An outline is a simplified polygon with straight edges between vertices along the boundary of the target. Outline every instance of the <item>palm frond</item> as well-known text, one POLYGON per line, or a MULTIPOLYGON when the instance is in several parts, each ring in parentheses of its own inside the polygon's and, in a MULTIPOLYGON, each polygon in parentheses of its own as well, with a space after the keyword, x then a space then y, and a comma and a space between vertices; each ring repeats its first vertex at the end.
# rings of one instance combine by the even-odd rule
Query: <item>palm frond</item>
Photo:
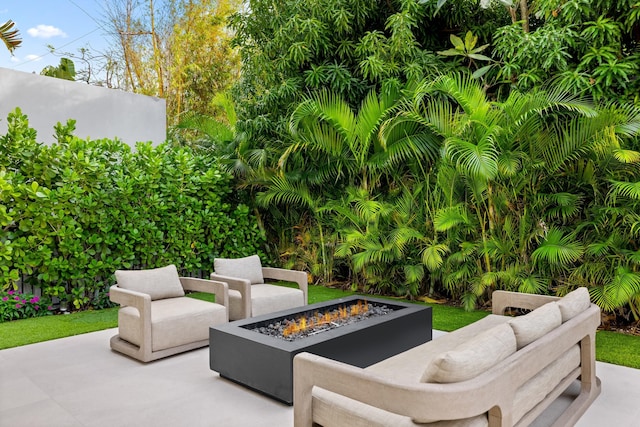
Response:
POLYGON ((584 252, 584 248, 582 244, 573 240, 572 236, 564 236, 561 230, 551 228, 546 237, 537 249, 532 253, 531 257, 534 262, 539 262, 543 261, 556 266, 565 267, 579 259, 584 252))
POLYGON ((611 196, 615 198, 622 196, 635 200, 640 200, 640 181, 636 182, 631 182, 615 181, 611 181, 612 188, 611 192, 611 196))
POLYGON ((542 294, 547 289, 548 283, 548 279, 544 279, 536 275, 529 275, 522 278, 517 290, 522 293, 537 294, 542 294))
POLYGON ((628 303, 634 297, 638 296, 640 293, 640 273, 635 272, 626 267, 619 267, 612 281, 604 287, 610 299, 615 302, 618 307, 628 303))
POLYGON ((498 169, 498 153, 493 142, 489 140, 481 141, 477 145, 465 140, 456 137, 445 139, 446 153, 457 165, 461 173, 475 177, 487 179, 492 179, 497 175, 498 169))
POLYGON ((17 48, 21 45, 22 41, 18 30, 14 29, 15 23, 10 20, 0 25, 0 37, 9 51, 12 53, 17 48))
POLYGON ((433 221, 434 223, 434 229, 439 232, 443 232, 451 229, 461 224, 466 225, 470 224, 469 216, 464 205, 460 204, 455 206, 442 209, 437 212, 433 221))
POLYGON ((273 176, 270 182, 269 188, 264 192, 256 194, 256 202, 265 207, 274 204, 296 205, 310 208, 314 208, 317 204, 313 198, 309 190, 304 183, 294 183, 282 176, 273 176))
POLYGON ((410 283, 420 282, 424 279, 425 275, 424 267, 420 264, 415 265, 407 264, 403 266, 403 271, 407 282, 410 283))
POLYGON ((613 154, 614 158, 622 163, 630 164, 632 163, 636 163, 640 162, 640 152, 632 150, 618 149, 614 149, 613 154))
POLYGON ((431 244, 424 248, 421 255, 422 263, 426 266, 428 270, 432 272, 437 270, 441 268, 444 262, 443 256, 447 254, 450 250, 447 244, 442 243, 440 244, 431 244))

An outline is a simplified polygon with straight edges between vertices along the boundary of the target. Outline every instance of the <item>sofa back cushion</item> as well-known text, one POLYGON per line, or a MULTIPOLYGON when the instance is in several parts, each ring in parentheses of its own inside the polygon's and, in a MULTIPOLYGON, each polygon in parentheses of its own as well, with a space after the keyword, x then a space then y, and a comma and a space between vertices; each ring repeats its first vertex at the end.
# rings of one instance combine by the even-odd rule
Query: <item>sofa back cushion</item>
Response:
POLYGON ((151 300, 156 300, 184 296, 184 290, 180 282, 178 273, 175 265, 167 265, 169 266, 154 269, 140 270, 116 270, 115 275, 118 286, 124 289, 135 291, 150 295, 151 300))
POLYGON ((251 284, 263 284, 264 280, 262 272, 262 268, 260 259, 258 255, 253 255, 248 257, 232 259, 218 258, 214 259, 214 267, 215 273, 219 275, 243 279, 249 280, 251 284))
POLYGON ((554 301, 539 307, 525 315, 513 318, 508 323, 512 328, 516 338, 517 346, 518 350, 548 333, 562 324, 562 317, 558 304, 554 301))
POLYGON ((445 352, 434 358, 427 367, 420 381, 431 383, 451 383, 464 381, 475 377, 512 354, 516 352, 516 339, 511 327, 505 323, 486 330, 453 349, 445 352))
POLYGON ((589 308, 591 304, 589 293, 586 287, 580 287, 565 296, 557 302, 561 313, 563 323, 589 308))

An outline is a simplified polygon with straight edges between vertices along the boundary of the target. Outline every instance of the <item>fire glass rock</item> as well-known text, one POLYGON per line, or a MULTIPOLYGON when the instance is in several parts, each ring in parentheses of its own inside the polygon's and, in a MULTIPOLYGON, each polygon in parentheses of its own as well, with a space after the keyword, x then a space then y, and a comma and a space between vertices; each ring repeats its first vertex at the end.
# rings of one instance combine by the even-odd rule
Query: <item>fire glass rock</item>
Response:
POLYGON ((385 304, 373 304, 359 300, 348 306, 344 306, 323 312, 304 313, 295 317, 290 317, 265 325, 257 325, 248 329, 270 336, 282 339, 288 341, 293 341, 346 325, 353 324, 368 318, 383 316, 395 310, 385 304), (304 327, 300 326, 304 322, 304 327))

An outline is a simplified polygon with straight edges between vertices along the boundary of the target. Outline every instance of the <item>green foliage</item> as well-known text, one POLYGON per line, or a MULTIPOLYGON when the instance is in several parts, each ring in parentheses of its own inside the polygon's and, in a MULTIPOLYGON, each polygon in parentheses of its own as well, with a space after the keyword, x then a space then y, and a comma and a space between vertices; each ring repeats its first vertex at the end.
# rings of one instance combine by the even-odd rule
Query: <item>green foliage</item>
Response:
POLYGON ((113 282, 113 272, 118 269, 152 268, 174 263, 184 275, 208 276, 216 256, 232 257, 261 253, 264 239, 247 206, 237 202, 236 194, 232 193, 230 176, 220 171, 211 158, 187 148, 176 149, 164 144, 154 147, 147 143, 138 143, 135 152, 118 140, 82 140, 73 136, 74 122, 56 126, 57 143, 49 147, 38 144, 25 116, 18 110, 8 116, 8 133, 0 138, 0 251, 1 288, 14 287, 18 281, 42 288, 45 295, 67 301, 77 309, 106 305, 104 293, 113 282))
POLYGON ((640 82, 637 77, 640 62, 637 49, 637 32, 640 27, 638 19, 638 3, 633 0, 605 0, 594 2, 579 0, 564 1, 554 0, 531 2, 531 29, 528 33, 518 24, 496 28, 494 35, 494 59, 501 61, 503 65, 496 71, 498 79, 503 79, 523 90, 553 79, 559 80, 576 92, 592 93, 596 98, 609 98, 638 102, 637 95, 640 89, 640 82))
POLYGON ((76 76, 75 65, 73 61, 67 58, 62 57, 60 63, 57 67, 52 66, 48 66, 43 69, 40 74, 46 76, 58 78, 67 80, 74 81, 76 76))
POLYGON ((285 250, 287 257, 297 258, 315 250, 323 256, 315 260, 326 268, 321 279, 343 278, 362 291, 416 297, 422 294, 448 294, 469 309, 486 302, 494 289, 563 294, 578 286, 589 286, 593 300, 608 312, 628 307, 633 314, 639 313, 640 275, 637 236, 640 232, 638 209, 638 109, 632 106, 598 105, 558 88, 536 89, 523 93, 514 90, 503 102, 492 101, 476 80, 465 74, 456 74, 418 83, 387 99, 389 92, 368 95, 356 112, 337 95, 322 91, 299 104, 290 119, 292 144, 280 154, 279 168, 256 198, 263 206, 292 213, 282 220, 304 221, 305 243, 294 250, 285 250))

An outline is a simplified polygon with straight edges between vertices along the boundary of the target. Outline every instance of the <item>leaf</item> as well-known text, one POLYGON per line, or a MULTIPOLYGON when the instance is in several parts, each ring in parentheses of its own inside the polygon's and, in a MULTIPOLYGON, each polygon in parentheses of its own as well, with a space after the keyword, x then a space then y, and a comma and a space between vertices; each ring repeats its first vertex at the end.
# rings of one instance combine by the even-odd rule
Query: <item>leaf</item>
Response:
POLYGON ((14 29, 15 24, 12 20, 7 20, 4 24, 0 25, 0 37, 9 51, 13 53, 14 50, 21 45, 22 41, 20 38, 19 31, 14 29))
POLYGON ((547 262, 550 264, 560 266, 567 266, 580 258, 584 252, 584 247, 579 243, 572 240, 571 236, 563 236, 562 231, 552 228, 549 231, 545 239, 539 247, 533 252, 531 257, 534 262, 547 262))
POLYGON ((477 43, 478 37, 473 35, 472 31, 468 31, 465 36, 464 47, 468 52, 472 51, 477 43))
POLYGON ((434 227, 436 231, 443 232, 462 224, 469 225, 469 220, 465 208, 461 205, 451 207, 442 209, 438 211, 434 218, 434 227))
POLYGON ((450 35, 450 40, 451 42, 458 51, 464 52, 465 50, 465 45, 462 39, 459 37, 453 34, 450 35))
POLYGON ((445 56, 464 56, 466 55, 462 52, 458 50, 454 49, 449 49, 444 51, 440 51, 436 52, 440 55, 445 56))
POLYGON ((484 55, 472 53, 469 53, 467 56, 473 59, 475 59, 485 61, 492 61, 492 59, 484 55))
POLYGON ((472 76, 474 79, 478 79, 485 75, 493 66, 493 64, 491 64, 480 68, 473 73, 472 76))
POLYGON ((636 182, 630 182, 612 181, 612 187, 613 185, 612 194, 615 196, 619 196, 628 197, 635 200, 640 200, 640 181, 636 182))
POLYGON ((449 247, 445 244, 438 244, 429 246, 423 250, 422 255, 422 261, 429 271, 435 271, 441 267, 444 261, 443 256, 450 251, 449 247))
POLYGON ((640 162, 640 152, 632 150, 617 149, 613 150, 613 155, 616 159, 622 163, 636 163, 640 162))

